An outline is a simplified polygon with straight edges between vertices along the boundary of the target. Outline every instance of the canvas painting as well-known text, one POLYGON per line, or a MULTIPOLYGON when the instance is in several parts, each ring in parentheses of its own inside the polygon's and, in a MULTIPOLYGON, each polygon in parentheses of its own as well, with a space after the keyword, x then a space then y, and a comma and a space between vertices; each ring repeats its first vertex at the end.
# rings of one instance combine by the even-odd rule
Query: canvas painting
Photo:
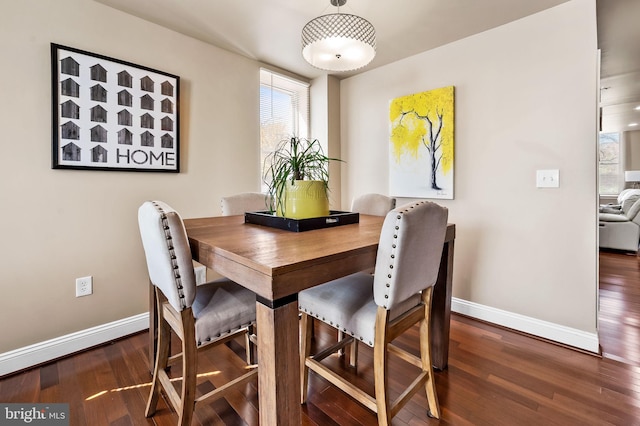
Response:
POLYGON ((417 198, 454 199, 454 86, 441 88, 401 97, 392 100, 390 104, 390 158, 389 183, 390 194, 398 197, 417 198))

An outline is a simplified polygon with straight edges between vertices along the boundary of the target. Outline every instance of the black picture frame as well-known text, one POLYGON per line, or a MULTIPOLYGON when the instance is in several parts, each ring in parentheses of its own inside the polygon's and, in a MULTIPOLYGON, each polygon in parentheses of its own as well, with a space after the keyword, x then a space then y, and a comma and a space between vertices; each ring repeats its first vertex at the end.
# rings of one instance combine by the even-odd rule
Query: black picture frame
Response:
POLYGON ((124 61, 58 44, 51 43, 52 85, 52 169, 165 172, 180 173, 179 105, 180 77, 172 74, 124 61))

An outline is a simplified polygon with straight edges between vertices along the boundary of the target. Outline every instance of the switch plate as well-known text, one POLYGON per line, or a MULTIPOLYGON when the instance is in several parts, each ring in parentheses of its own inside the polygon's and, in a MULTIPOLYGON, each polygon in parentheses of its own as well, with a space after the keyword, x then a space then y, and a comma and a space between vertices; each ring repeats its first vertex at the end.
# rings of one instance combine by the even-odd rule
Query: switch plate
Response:
POLYGON ((539 188, 559 188, 559 169, 552 169, 550 170, 537 170, 536 175, 536 186, 539 188))

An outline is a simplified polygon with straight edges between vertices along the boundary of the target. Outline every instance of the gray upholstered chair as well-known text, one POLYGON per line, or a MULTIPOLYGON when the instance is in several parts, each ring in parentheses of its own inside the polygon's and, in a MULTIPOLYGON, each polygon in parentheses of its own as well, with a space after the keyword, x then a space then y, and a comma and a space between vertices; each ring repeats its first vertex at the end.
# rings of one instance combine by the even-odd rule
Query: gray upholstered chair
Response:
POLYGON ((245 193, 241 193, 221 198, 221 204, 222 216, 240 215, 244 215, 245 212, 250 211, 263 211, 269 209, 269 198, 267 194, 249 192, 245 193))
POLYGON ((145 414, 148 418, 155 414, 161 387, 166 392, 167 399, 178 415, 180 425, 190 425, 195 405, 206 399, 225 397, 231 388, 244 384, 255 377, 257 372, 255 368, 228 383, 196 399, 197 352, 201 349, 225 342, 243 334, 247 335, 248 327, 255 323, 256 317, 255 301, 256 297, 254 293, 227 279, 221 279, 197 286, 192 265, 191 252, 185 228, 180 215, 168 205, 159 201, 147 201, 139 208, 138 221, 150 279, 155 288, 157 299, 156 312, 158 323, 157 353, 155 363, 151 390, 145 414), (167 372, 168 362, 182 358, 182 386, 177 390, 167 372), (182 350, 180 354, 170 357, 169 337, 172 330, 182 340, 182 350))
POLYGON ((388 212, 396 207, 396 199, 381 194, 373 193, 364 194, 353 199, 351 209, 352 212, 358 212, 364 214, 379 216, 385 216, 388 212))
POLYGON ((448 213, 447 209, 430 202, 425 201, 396 208, 387 214, 381 232, 376 262, 375 274, 357 273, 304 291, 299 294, 299 306, 302 314, 301 327, 301 379, 302 403, 306 401, 309 368, 347 393, 377 414, 379 425, 389 425, 393 417, 418 389, 425 385, 430 415, 436 418, 440 415, 430 353, 430 317, 432 289, 437 279, 446 230, 448 213), (343 377, 334 373, 320 361, 355 340, 359 341, 373 348, 374 360, 375 398, 343 377), (396 401, 390 402, 388 384, 388 357, 391 352, 421 369, 419 376, 396 401), (316 355, 310 355, 311 330, 310 318, 318 319, 344 332, 348 337, 326 349, 319 350, 316 355), (420 339, 420 358, 392 345, 391 341, 418 322, 420 339))

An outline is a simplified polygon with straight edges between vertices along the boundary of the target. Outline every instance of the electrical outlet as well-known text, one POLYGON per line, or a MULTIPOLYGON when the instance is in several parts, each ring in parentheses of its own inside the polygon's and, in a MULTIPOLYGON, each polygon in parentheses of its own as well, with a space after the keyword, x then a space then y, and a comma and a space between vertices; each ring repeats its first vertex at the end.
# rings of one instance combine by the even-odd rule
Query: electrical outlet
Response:
POLYGON ((76 297, 86 296, 92 294, 92 276, 85 276, 87 277, 76 278, 76 297))

